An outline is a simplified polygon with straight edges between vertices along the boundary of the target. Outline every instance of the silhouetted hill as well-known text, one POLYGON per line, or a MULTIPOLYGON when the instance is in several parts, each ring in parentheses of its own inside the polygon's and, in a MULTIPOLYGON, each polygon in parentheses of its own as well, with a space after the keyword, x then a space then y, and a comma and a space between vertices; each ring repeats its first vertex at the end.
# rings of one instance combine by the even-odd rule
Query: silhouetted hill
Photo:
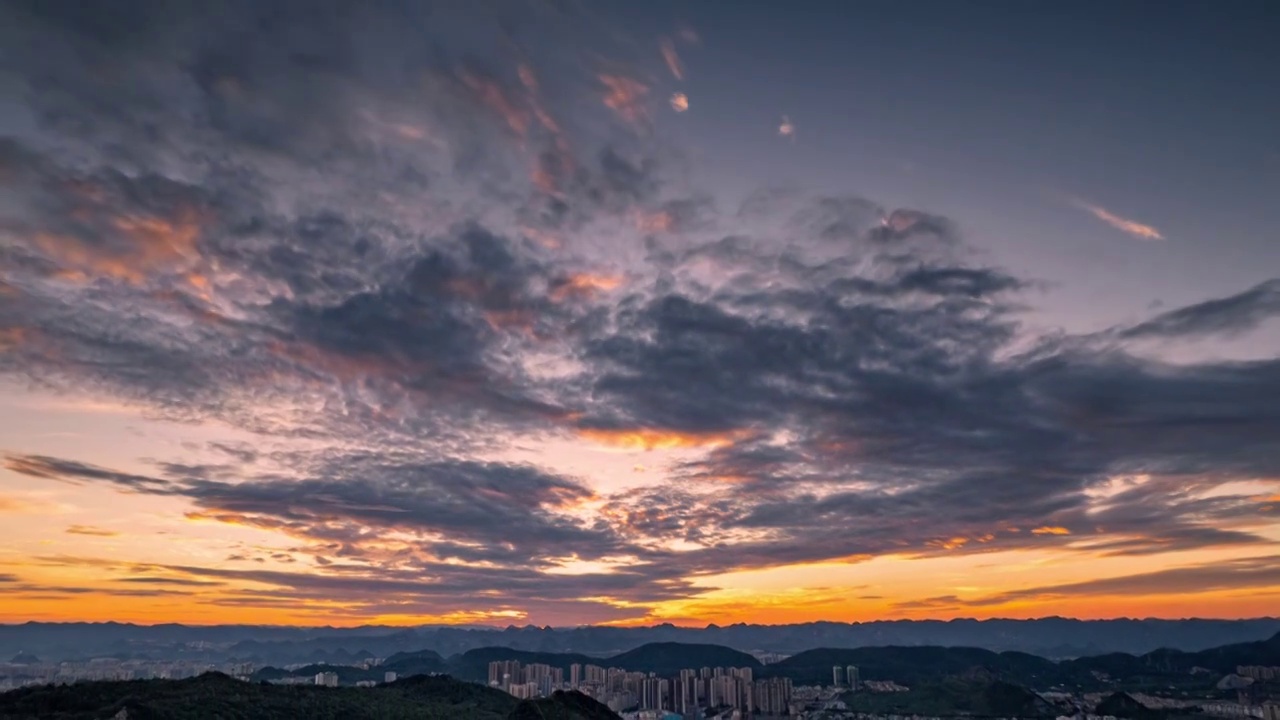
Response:
POLYGON ((1132 720, 1161 720, 1165 717, 1165 713, 1159 710, 1148 708, 1127 693, 1119 692, 1112 694, 1099 703, 1095 710, 1096 714, 1114 716, 1118 718, 1126 718, 1132 720))
POLYGON ((1038 695, 1021 686, 995 679, 978 677, 944 677, 921 682, 906 692, 888 693, 857 692, 846 694, 844 699, 854 711, 881 714, 913 714, 939 716, 958 715, 1007 718, 1054 717, 1066 710, 1045 701, 1038 695))
POLYGON ((445 659, 438 653, 432 650, 420 650, 409 652, 398 652, 384 659, 384 665, 409 662, 432 662, 443 664, 445 659))
MULTIPOLYGON (((79 683, 72 685, 32 687, 0 694, 0 717, 9 720, 104 720, 126 709, 130 720, 404 720, 506 720, 516 708, 518 701, 503 692, 446 677, 419 677, 373 688, 328 688, 312 686, 281 686, 241 682, 215 672, 191 679, 175 681, 159 680, 79 683)), ((552 712, 564 705, 564 713, 543 716, 573 720, 617 717, 577 713, 575 700, 549 699, 547 703, 552 712)))
POLYGON ((718 667, 740 667, 761 668, 761 664, 753 655, 719 645, 677 643, 651 643, 624 653, 601 660, 594 660, 592 664, 623 668, 630 671, 651 672, 662 674, 675 674, 685 668, 718 667))
POLYGON ((785 676, 800 684, 832 683, 832 666, 856 665, 863 680, 894 680, 908 685, 924 680, 967 673, 976 668, 984 669, 1000 677, 1024 684, 1034 684, 1057 676, 1057 665, 1046 659, 1023 653, 997 653, 977 648, 953 647, 892 647, 828 648, 806 651, 764 667, 761 676, 785 676))
POLYGON ((445 659, 433 650, 423 650, 415 652, 403 652, 394 654, 386 659, 383 664, 375 668, 380 674, 392 670, 401 676, 408 676, 444 672, 448 670, 445 659))
POLYGON ((509 716, 507 720, 620 720, 620 716, 613 712, 605 705, 579 692, 573 691, 555 691, 550 698, 521 701, 509 716))
POLYGON ((325 663, 317 663, 290 670, 267 666, 259 669, 250 676, 250 680, 254 682, 271 681, 289 677, 312 677, 323 672, 332 672, 337 674, 341 685, 353 685, 358 682, 369 680, 381 681, 384 676, 384 670, 380 668, 369 670, 356 666, 340 665, 332 665, 325 663))
POLYGON ((977 648, 953 647, 896 647, 830 648, 807 651, 763 668, 761 676, 786 676, 798 683, 831 683, 831 666, 857 665, 863 679, 894 680, 908 685, 981 669, 1002 680, 1035 687, 1063 684, 1088 687, 1101 685, 1095 673, 1100 673, 1115 680, 1136 683, 1147 681, 1186 683, 1208 681, 1191 676, 1191 668, 1202 667, 1220 674, 1231 673, 1238 665, 1280 665, 1280 633, 1268 640, 1228 645, 1192 653, 1163 649, 1140 655, 1117 653, 1057 662, 1025 653, 1008 652, 997 653, 977 648))
POLYGON ((12 664, 36 664, 40 663, 40 659, 35 655, 25 652, 19 651, 10 661, 12 664))
POLYGON ((1280 632, 1265 640, 1225 645, 1196 652, 1186 652, 1174 649, 1159 649, 1139 656, 1117 653, 1065 661, 1060 665, 1063 671, 1081 676, 1085 671, 1102 672, 1113 678, 1124 679, 1189 674, 1193 667, 1202 667, 1220 674, 1232 673, 1239 665, 1280 665, 1280 632))
POLYGON ((487 682, 489 663, 495 661, 517 660, 523 664, 539 663, 559 668, 568 673, 570 665, 575 663, 603 665, 605 661, 601 659, 573 653, 546 653, 522 651, 501 647, 491 647, 471 650, 448 660, 449 672, 458 678, 483 683, 487 682))

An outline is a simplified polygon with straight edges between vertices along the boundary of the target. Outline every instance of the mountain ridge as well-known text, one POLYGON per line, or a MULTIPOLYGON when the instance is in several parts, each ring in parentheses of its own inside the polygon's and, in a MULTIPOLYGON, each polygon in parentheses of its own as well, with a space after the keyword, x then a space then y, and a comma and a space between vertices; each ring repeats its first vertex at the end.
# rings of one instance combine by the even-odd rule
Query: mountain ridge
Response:
POLYGON ((328 627, 135 625, 116 623, 30 623, 0 626, 0 657, 10 657, 23 650, 51 662, 99 657, 182 657, 211 662, 242 661, 257 664, 354 663, 365 657, 389 657, 398 653, 431 650, 447 657, 475 649, 497 646, 532 652, 566 652, 609 657, 655 641, 721 645, 745 651, 792 654, 825 647, 908 646, 933 645, 979 647, 997 652, 1018 651, 1055 659, 1118 653, 1141 654, 1166 646, 1183 651, 1198 651, 1226 644, 1256 640, 1280 632, 1280 617, 1233 620, 1132 620, 1078 620, 1052 617, 1027 620, 892 620, 857 623, 818 622, 786 625, 712 624, 704 628, 687 628, 667 624, 638 628, 589 626, 565 629, 512 626, 504 629, 440 626, 415 628, 364 626, 349 629, 328 627))

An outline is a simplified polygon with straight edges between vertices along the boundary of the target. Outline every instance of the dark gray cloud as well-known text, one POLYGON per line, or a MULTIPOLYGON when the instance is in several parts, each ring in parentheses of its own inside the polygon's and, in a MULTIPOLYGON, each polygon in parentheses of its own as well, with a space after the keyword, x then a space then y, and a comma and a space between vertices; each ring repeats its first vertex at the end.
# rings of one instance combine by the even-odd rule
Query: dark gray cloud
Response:
POLYGON ((201 587, 220 586, 224 584, 216 581, 210 581, 196 580, 188 578, 174 577, 128 577, 124 578, 119 578, 116 582, 130 583, 152 585, 150 584, 181 586, 196 587, 201 587))
POLYGON ((336 542, 339 556, 365 557, 362 545, 372 531, 403 531, 420 535, 411 548, 430 558, 435 541, 441 542, 434 555, 439 559, 501 559, 527 567, 540 559, 573 555, 593 559, 627 550, 608 529, 597 529, 566 516, 560 510, 593 496, 583 485, 525 466, 467 461, 427 461, 390 451, 367 455, 335 453, 321 458, 295 458, 291 474, 267 475, 230 482, 208 479, 206 473, 160 478, 120 473, 77 462, 38 456, 8 456, 6 467, 24 475, 75 482, 100 481, 136 492, 188 498, 201 513, 230 521, 266 527, 300 537, 336 542))
POLYGON ((838 260, 816 265, 788 257, 786 281, 778 283, 779 258, 762 257, 750 242, 719 242, 688 258, 712 257, 741 271, 715 289, 698 288, 631 299, 618 310, 617 323, 585 345, 594 370, 593 411, 582 422, 613 428, 651 428, 690 433, 742 433, 738 440, 684 466, 682 479, 702 482, 702 490, 641 489, 627 496, 619 522, 641 537, 676 537, 706 546, 677 560, 691 571, 893 553, 978 552, 1041 545, 1084 547, 1108 554, 1146 554, 1215 546, 1268 545, 1256 529, 1267 522, 1267 507, 1248 495, 1211 492, 1229 478, 1273 477, 1279 469, 1269 448, 1280 431, 1280 416, 1262 400, 1280 378, 1280 366, 1270 361, 1169 367, 1109 350, 1053 341, 1019 354, 1009 349, 1017 334, 1018 292, 1030 284, 996 270, 915 262, 895 249, 858 259, 857 271, 838 260), (1155 479, 1106 496, 1116 475, 1152 475, 1155 479))
POLYGON ((1235 295, 1211 300, 1170 311, 1119 332, 1119 337, 1124 339, 1181 338, 1211 335, 1234 335, 1252 330, 1264 322, 1280 314, 1280 279, 1273 279, 1235 295))
POLYGON ((900 603, 894 607, 907 608, 935 608, 980 607, 1018 601, 1054 599, 1077 596, 1167 596, 1245 588, 1269 589, 1280 582, 1280 564, 1274 556, 1237 558, 1204 564, 1176 567, 1150 572, 1055 585, 1048 585, 1010 591, 983 597, 963 599, 950 595, 900 603))
POLYGON ((108 483, 127 490, 138 492, 164 492, 168 485, 165 480, 138 475, 117 472, 79 462, 43 456, 31 456, 9 455, 5 461, 5 466, 12 471, 29 476, 73 482, 95 481, 108 483))

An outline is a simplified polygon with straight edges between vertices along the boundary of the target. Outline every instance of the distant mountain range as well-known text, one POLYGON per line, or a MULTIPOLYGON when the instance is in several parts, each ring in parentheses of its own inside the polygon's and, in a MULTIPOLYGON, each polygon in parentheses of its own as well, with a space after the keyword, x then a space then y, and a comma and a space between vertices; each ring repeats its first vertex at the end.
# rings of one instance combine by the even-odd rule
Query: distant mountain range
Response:
POLYGON ((1118 652, 1137 655, 1161 648, 1192 651, 1268 637, 1280 630, 1280 618, 1237 620, 1190 620, 1126 619, 1091 621, 1056 618, 1023 620, 883 621, 860 623, 823 622, 787 625, 736 625, 693 628, 664 625, 640 628, 588 627, 561 629, 529 626, 500 629, 445 627, 395 628, 369 626, 354 628, 308 628, 261 626, 187 626, 174 624, 147 626, 113 623, 88 623, 0 625, 0 657, 12 657, 21 652, 52 661, 105 657, 165 659, 181 658, 213 662, 235 660, 276 665, 317 662, 351 664, 368 657, 387 657, 397 653, 431 650, 446 658, 479 648, 502 647, 531 652, 574 653, 598 657, 615 655, 651 643, 715 644, 749 652, 775 652, 791 654, 822 648, 857 648, 875 646, 937 646, 981 648, 997 652, 1023 652, 1054 660, 1118 652))
POLYGON ((58 718, 62 720, 99 720, 121 716, 131 720, 278 719, 287 720, 621 720, 619 716, 600 703, 580 693, 559 691, 549 698, 522 702, 504 692, 445 677, 418 677, 372 688, 331 688, 312 686, 291 686, 245 683, 214 672, 192 679, 175 681, 157 680, 79 683, 72 685, 31 687, 0 694, 0 717, 15 720, 58 718))

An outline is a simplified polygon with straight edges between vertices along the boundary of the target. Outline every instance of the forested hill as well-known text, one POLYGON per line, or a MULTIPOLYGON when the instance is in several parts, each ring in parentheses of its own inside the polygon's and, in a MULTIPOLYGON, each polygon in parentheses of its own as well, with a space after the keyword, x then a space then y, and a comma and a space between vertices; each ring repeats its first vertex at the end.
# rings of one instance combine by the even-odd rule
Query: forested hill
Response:
POLYGON ((371 688, 330 688, 307 685, 292 686, 246 683, 214 672, 193 679, 79 683, 71 685, 31 687, 0 694, 0 720, 103 720, 115 717, 123 710, 128 720, 421 720, 502 720, 537 717, 559 720, 620 720, 619 716, 593 700, 575 692, 559 692, 534 704, 535 715, 510 695, 497 690, 443 676, 417 677, 371 688))
POLYGON ((857 665, 862 679, 897 681, 908 685, 980 669, 996 677, 1024 685, 1042 687, 1059 684, 1087 685, 1096 683, 1098 673, 1119 681, 1147 678, 1177 678, 1189 676, 1194 668, 1203 668, 1218 676, 1233 672, 1241 665, 1280 666, 1280 632, 1268 639, 1255 642, 1229 644, 1196 652, 1162 649, 1139 655, 1116 653, 1057 662, 1024 653, 1009 652, 999 653, 977 648, 953 647, 891 647, 829 648, 806 651, 762 668, 763 676, 785 676, 798 683, 831 683, 832 666, 857 665))

